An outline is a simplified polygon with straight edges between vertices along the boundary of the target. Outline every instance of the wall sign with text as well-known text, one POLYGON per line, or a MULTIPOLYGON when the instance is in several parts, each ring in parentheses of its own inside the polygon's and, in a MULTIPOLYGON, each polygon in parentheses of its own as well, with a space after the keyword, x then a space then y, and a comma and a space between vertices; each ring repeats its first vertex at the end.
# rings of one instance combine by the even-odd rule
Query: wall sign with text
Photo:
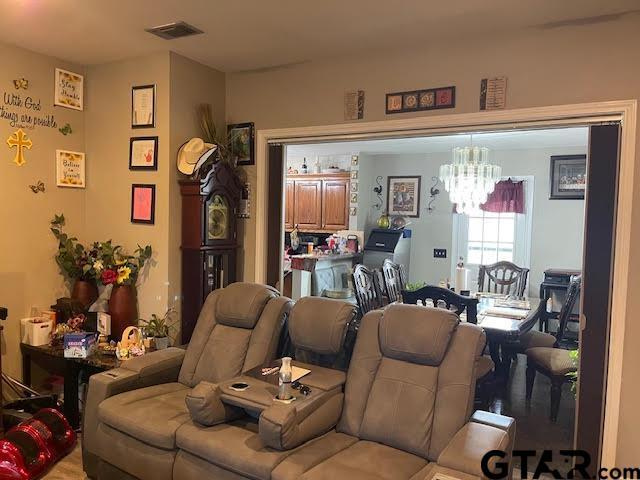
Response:
POLYGON ((60 187, 85 188, 85 154, 81 152, 77 152, 62 150, 56 150, 56 185, 60 187))
POLYGON ((54 105, 77 110, 83 110, 83 87, 84 77, 79 74, 56 68, 55 71, 55 82, 54 105))
POLYGON ((455 108, 455 86, 444 87, 410 91, 390 93, 386 94, 386 113, 390 114, 423 111, 450 108, 455 108))

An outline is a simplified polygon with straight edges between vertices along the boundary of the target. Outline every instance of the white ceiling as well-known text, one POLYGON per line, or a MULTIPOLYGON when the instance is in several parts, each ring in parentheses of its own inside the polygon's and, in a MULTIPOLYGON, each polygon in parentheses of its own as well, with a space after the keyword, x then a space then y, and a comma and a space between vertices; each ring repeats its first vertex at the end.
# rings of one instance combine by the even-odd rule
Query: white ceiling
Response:
POLYGON ((613 20, 626 12, 635 12, 640 6, 638 0, 450 0, 442 2, 431 0, 334 0, 310 1, 288 0, 0 0, 0 41, 81 64, 97 64, 169 49, 223 71, 234 71, 267 68, 357 52, 403 47, 408 48, 450 40, 456 37, 470 37, 523 28, 549 28, 613 20), (143 29, 181 20, 190 23, 204 31, 203 35, 169 41, 152 36, 143 29))
POLYGON ((475 145, 488 147, 492 150, 515 150, 539 148, 587 147, 588 141, 588 127, 584 127, 538 130, 528 130, 486 133, 449 135, 425 137, 395 139, 296 145, 287 145, 287 156, 294 158, 331 155, 372 154, 423 154, 449 152, 456 146, 464 146, 475 145))

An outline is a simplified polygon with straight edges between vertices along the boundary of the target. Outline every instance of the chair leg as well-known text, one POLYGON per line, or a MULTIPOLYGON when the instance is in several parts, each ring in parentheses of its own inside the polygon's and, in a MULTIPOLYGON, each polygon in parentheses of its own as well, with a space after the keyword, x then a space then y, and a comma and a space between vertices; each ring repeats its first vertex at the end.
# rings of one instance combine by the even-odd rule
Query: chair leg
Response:
POLYGON ((534 366, 530 364, 528 359, 526 374, 526 399, 528 403, 531 399, 536 374, 536 370, 534 366))
POLYGON ((551 381, 550 406, 550 419, 554 424, 557 420, 557 418, 559 409, 562 390, 563 379, 552 378, 551 381))

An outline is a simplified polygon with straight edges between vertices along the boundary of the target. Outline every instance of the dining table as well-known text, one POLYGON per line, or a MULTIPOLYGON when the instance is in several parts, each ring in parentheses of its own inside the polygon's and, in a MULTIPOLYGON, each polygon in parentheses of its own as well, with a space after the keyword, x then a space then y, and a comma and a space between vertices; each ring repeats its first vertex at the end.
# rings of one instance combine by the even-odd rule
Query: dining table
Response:
MULTIPOLYGON (((478 293, 477 323, 486 333, 489 352, 495 365, 496 377, 505 383, 508 381, 511 365, 511 361, 515 358, 521 336, 530 330, 535 326, 546 306, 546 302, 538 298, 530 297, 511 298, 507 296, 478 293)), ((460 317, 464 321, 464 312, 460 317)))

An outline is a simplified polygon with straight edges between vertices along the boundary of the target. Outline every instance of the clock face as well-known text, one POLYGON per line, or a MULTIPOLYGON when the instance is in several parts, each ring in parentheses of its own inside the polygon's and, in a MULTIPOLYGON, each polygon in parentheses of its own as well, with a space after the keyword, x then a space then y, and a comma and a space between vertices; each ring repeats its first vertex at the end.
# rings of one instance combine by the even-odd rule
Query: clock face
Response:
POLYGON ((207 226, 207 235, 209 240, 223 240, 228 238, 229 226, 228 206, 226 200, 221 195, 215 195, 212 202, 208 205, 207 226))

